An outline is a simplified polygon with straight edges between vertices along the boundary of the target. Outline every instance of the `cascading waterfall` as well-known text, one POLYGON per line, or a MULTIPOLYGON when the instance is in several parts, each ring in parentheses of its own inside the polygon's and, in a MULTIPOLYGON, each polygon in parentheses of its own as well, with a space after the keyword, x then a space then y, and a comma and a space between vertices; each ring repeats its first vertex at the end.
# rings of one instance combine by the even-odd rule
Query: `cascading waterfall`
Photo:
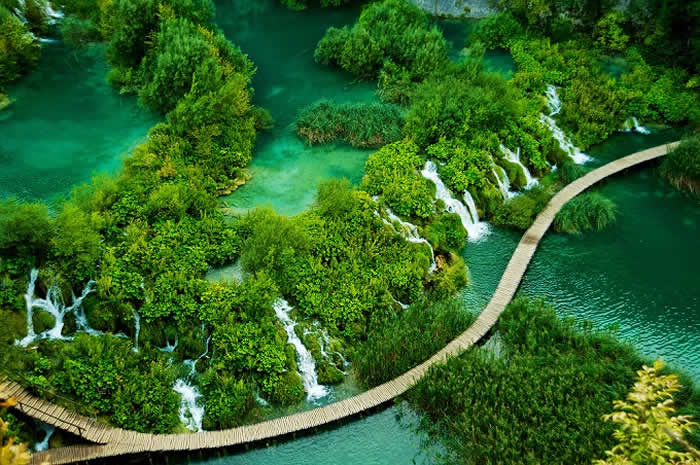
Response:
POLYGON ((158 348, 161 352, 172 353, 177 347, 178 343, 178 339, 176 336, 174 343, 175 344, 171 344, 170 340, 166 340, 166 344, 163 348, 158 348))
POLYGON ((590 160, 591 158, 574 145, 571 140, 557 124, 553 117, 561 111, 562 104, 557 92, 556 87, 550 84, 547 88, 546 94, 548 107, 550 111, 549 116, 542 114, 540 116, 540 122, 544 125, 548 127, 551 132, 554 139, 557 140, 562 150, 570 156, 575 163, 579 164, 583 164, 590 160))
POLYGON ((140 323, 140 316, 138 312, 134 309, 132 308, 133 315, 134 319, 134 329, 135 333, 134 338, 134 344, 133 351, 137 353, 139 352, 139 345, 140 323))
POLYGON ((420 236, 417 226, 409 222, 403 220, 395 214, 386 206, 385 210, 390 220, 382 219, 385 223, 394 228, 394 222, 398 222, 402 228, 397 232, 408 241, 414 243, 424 243, 429 247, 431 254, 431 264, 429 270, 430 273, 434 272, 437 267, 434 250, 432 246, 428 240, 420 236))
POLYGON ((211 336, 205 340, 205 351, 195 360, 188 359, 183 361, 183 365, 189 368, 189 374, 184 378, 178 378, 175 383, 172 389, 181 396, 181 400, 179 408, 179 418, 186 428, 195 432, 200 432, 204 431, 202 425, 205 412, 205 408, 201 400, 203 396, 195 385, 194 382, 197 375, 196 368, 196 363, 201 359, 208 354, 211 336))
POLYGON ((466 205, 472 219, 473 223, 479 223, 479 217, 476 205, 471 194, 466 190, 465 191, 463 197, 465 205, 466 205))
POLYGON ((178 377, 172 389, 181 396, 181 400, 179 408, 179 416, 180 420, 185 426, 188 429, 195 432, 203 432, 202 424, 205 411, 201 401, 202 395, 196 387, 184 379, 178 377))
POLYGON ((525 176, 526 180, 526 184, 525 189, 528 189, 538 184, 539 181, 533 176, 531 174, 527 167, 521 162, 520 157, 520 148, 517 148, 516 152, 514 152, 502 144, 500 146, 501 153, 502 152, 507 160, 520 166, 525 176))
POLYGON ((473 217, 465 205, 453 197, 445 185, 439 177, 437 167, 432 161, 428 160, 424 168, 421 173, 425 178, 433 182, 436 187, 436 197, 444 202, 446 210, 459 216, 463 225, 468 233, 468 239, 471 241, 476 241, 482 238, 488 231, 488 227, 486 223, 475 221, 473 217))
POLYGON ((503 196, 504 200, 508 200, 512 198, 518 194, 510 190, 510 182, 506 172, 502 167, 498 165, 494 165, 493 172, 498 184, 500 190, 503 196), (499 174, 497 170, 501 171, 499 176, 499 174))
POLYGON ((95 281, 89 281, 85 286, 80 296, 76 298, 73 294, 73 303, 67 308, 63 302, 58 286, 54 285, 49 288, 45 299, 34 297, 36 281, 38 277, 39 269, 31 269, 30 279, 25 297, 27 317, 27 334, 23 339, 15 341, 16 345, 26 347, 39 340, 47 339, 54 340, 69 340, 73 338, 63 336, 64 319, 67 314, 74 313, 78 330, 93 334, 102 334, 88 326, 87 320, 81 306, 84 299, 95 290, 95 281), (45 311, 54 317, 54 327, 37 334, 35 332, 33 322, 33 312, 35 308, 45 311))
POLYGON ((285 299, 281 298, 274 301, 273 308, 279 320, 281 321, 288 336, 288 342, 295 347, 297 355, 297 365, 299 370, 303 385, 307 393, 307 400, 312 401, 326 396, 328 392, 326 388, 318 383, 315 363, 313 358, 294 331, 296 324, 288 314, 293 309, 285 299))
POLYGON ((48 450, 49 446, 49 442, 55 431, 55 427, 51 425, 42 422, 39 425, 40 429, 44 432, 44 437, 42 441, 35 444, 34 447, 34 452, 39 452, 48 450))
POLYGON ((639 124, 639 123, 636 117, 630 117, 624 123, 622 131, 625 132, 636 132, 645 135, 652 133, 649 129, 639 124))

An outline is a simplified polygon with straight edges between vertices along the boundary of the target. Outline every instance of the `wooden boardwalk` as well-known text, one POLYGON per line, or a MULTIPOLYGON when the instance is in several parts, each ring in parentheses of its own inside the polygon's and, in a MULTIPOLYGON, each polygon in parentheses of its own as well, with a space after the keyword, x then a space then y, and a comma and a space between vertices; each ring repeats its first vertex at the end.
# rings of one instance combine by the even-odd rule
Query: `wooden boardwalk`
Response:
POLYGON ((539 242, 550 226, 556 214, 566 202, 601 180, 625 169, 665 155, 677 142, 638 152, 605 165, 572 182, 555 195, 520 240, 489 303, 469 328, 432 357, 399 377, 353 397, 319 408, 255 424, 225 430, 190 434, 175 434, 159 435, 139 433, 112 427, 71 412, 61 407, 33 396, 16 383, 0 380, 0 398, 14 397, 18 402, 15 408, 32 417, 82 437, 91 444, 58 448, 33 455, 32 463, 37 465, 49 457, 52 464, 57 465, 143 452, 188 451, 226 447, 259 441, 309 429, 346 418, 381 405, 404 393, 418 382, 432 366, 458 354, 476 343, 493 327, 506 306, 514 296, 539 242))

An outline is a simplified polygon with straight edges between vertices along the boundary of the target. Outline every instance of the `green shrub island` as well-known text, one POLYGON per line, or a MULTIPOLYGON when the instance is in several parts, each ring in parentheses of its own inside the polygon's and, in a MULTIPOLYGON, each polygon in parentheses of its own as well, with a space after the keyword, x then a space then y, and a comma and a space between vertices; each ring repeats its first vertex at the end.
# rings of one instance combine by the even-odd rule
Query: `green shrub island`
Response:
POLYGON ((671 151, 664 159, 660 168, 663 175, 673 184, 680 189, 688 191, 695 194, 700 194, 700 135, 696 134, 681 141, 680 145, 671 151))
POLYGON ((303 109, 296 121, 296 132, 301 139, 312 145, 325 143, 340 139, 360 148, 377 148, 400 139, 403 120, 400 109, 395 105, 379 103, 360 104, 337 104, 327 101, 320 101, 303 109))

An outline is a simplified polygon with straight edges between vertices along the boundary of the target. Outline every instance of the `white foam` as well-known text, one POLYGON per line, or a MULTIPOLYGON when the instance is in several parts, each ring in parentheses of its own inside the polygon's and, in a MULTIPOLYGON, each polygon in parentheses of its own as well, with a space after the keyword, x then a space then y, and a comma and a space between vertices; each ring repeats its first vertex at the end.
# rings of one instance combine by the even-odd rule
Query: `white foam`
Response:
MULTIPOLYGON (((463 203, 453 197, 450 192, 440 178, 438 172, 437 167, 432 161, 428 160, 424 168, 421 172, 422 175, 434 183, 436 187, 436 197, 444 202, 446 211, 457 214, 468 233, 468 239, 471 241, 477 241, 485 236, 488 232, 488 224, 474 220, 472 214, 463 203)), ((465 190, 464 197, 468 194, 465 190)))
POLYGON ((285 299, 280 298, 274 302, 273 308, 278 318, 282 323, 288 337, 288 342, 295 346, 297 357, 297 364, 304 388, 307 394, 307 400, 312 401, 326 396, 328 392, 326 388, 318 383, 315 361, 294 331, 296 324, 288 314, 293 309, 285 299))

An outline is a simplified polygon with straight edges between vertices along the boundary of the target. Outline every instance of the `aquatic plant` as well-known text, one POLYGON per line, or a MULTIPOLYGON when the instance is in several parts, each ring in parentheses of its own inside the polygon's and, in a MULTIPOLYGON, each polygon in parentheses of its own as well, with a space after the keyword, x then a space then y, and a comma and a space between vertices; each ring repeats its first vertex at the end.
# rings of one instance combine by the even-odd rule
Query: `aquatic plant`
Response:
POLYGON ((662 174, 675 186, 679 189, 687 191, 696 194, 700 194, 700 135, 695 134, 681 141, 680 145, 667 154, 661 165, 660 169, 662 174))
POLYGON ((459 300, 447 300, 434 303, 422 300, 402 311, 386 325, 369 330, 367 339, 355 349, 353 356, 353 366, 357 377, 361 382, 370 387, 381 384, 400 375, 426 360, 469 326, 474 321, 474 315, 465 309, 459 300))
POLYGON ((557 214, 554 220, 554 227, 556 231, 577 234, 590 230, 599 231, 615 221, 616 215, 616 206, 613 201, 596 192, 590 192, 578 196, 566 203, 557 214))
MULTIPOLYGON (((560 319, 552 307, 542 302, 519 297, 512 301, 501 316, 494 330, 499 336, 501 349, 496 353, 487 348, 474 347, 443 365, 434 366, 427 377, 406 394, 409 401, 425 415, 420 427, 431 440, 439 441, 444 448, 440 458, 442 463, 497 463, 520 464, 544 463, 589 464, 613 446, 613 425, 603 420, 612 402, 623 398, 634 381, 636 371, 642 367, 643 360, 631 347, 618 341, 612 332, 594 330, 591 325, 577 323, 570 319, 560 319)), ((696 405, 700 397, 696 396, 679 401, 679 406, 696 405)))
POLYGON ((311 145, 324 143, 339 139, 346 141, 355 147, 366 148, 378 148, 390 143, 398 141, 401 137, 401 130, 403 123, 401 112, 397 106, 389 104, 377 103, 358 103, 338 104, 328 101, 321 101, 303 108, 296 122, 296 131, 298 136, 311 145))

